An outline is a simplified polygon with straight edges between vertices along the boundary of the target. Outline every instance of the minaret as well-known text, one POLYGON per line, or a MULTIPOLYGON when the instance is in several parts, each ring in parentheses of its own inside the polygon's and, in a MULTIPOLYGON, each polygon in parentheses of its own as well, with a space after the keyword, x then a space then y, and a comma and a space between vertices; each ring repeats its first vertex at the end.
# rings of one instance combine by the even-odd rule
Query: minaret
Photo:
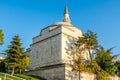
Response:
POLYGON ((67 4, 64 11, 64 17, 63 22, 71 23, 71 21, 69 17, 69 14, 67 4))

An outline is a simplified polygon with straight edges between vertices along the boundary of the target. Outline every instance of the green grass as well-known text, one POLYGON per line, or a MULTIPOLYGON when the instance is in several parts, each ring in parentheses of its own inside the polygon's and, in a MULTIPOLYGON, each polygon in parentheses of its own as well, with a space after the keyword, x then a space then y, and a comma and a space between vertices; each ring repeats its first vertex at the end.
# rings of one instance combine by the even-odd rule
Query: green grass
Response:
MULTIPOLYGON (((37 76, 29 75, 20 74, 16 74, 13 76, 12 76, 8 74, 6 74, 6 80, 24 80, 22 79, 29 80, 46 80, 42 78, 37 76)), ((5 76, 5 73, 0 73, 0 78, 2 78, 2 80, 4 80, 5 76)))
MULTIPOLYGON (((6 74, 6 80, 23 80, 21 78, 9 75, 10 74, 6 74)), ((2 78, 2 80, 4 80, 5 76, 5 73, 0 73, 0 78, 2 78)))

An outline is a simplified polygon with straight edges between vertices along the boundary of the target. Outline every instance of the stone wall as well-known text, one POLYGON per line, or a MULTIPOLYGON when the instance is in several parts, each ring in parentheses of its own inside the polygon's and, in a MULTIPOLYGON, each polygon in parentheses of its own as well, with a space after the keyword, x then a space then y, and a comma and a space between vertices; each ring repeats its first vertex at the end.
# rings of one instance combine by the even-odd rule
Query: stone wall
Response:
POLYGON ((70 47, 69 45, 72 44, 73 40, 77 38, 79 37, 77 36, 82 36, 82 31, 79 29, 75 27, 71 26, 61 26, 63 25, 59 26, 53 25, 52 26, 48 26, 48 27, 43 29, 42 31, 41 29, 40 35, 37 36, 33 38, 32 43, 30 47, 30 51, 29 49, 28 53, 32 61, 32 63, 29 68, 32 70, 34 70, 36 68, 44 66, 52 65, 62 63, 66 63, 66 60, 68 60, 67 52, 70 47))
POLYGON ((56 30, 57 31, 59 31, 59 28, 58 28, 55 30, 49 31, 49 28, 48 28, 44 30, 43 30, 40 36, 37 37, 33 39, 34 44, 33 42, 30 48, 30 51, 28 52, 30 57, 32 61, 32 64, 30 65, 30 69, 33 70, 36 68, 44 66, 57 64, 61 62, 61 34, 57 34, 56 30), (45 30, 46 34, 44 32, 45 30), (39 42, 36 42, 37 41, 39 42))
MULTIPOLYGON (((87 73, 83 72, 82 74, 81 72, 81 80, 97 80, 96 77, 96 75, 94 74, 87 73)), ((117 76, 110 76, 109 80, 120 80, 120 78, 117 76)), ((72 80, 76 80, 78 79, 74 79, 72 80)))
MULTIPOLYGON (((61 66, 59 67, 54 68, 42 69, 31 71, 25 73, 28 75, 34 75, 42 77, 48 80, 79 80, 79 77, 74 75, 68 76, 67 74, 65 77, 65 72, 64 74, 65 70, 64 65, 62 68, 61 66)), ((96 75, 84 72, 82 72, 81 75, 81 80, 97 80, 96 77, 96 75)), ((120 80, 120 78, 116 76, 111 76, 109 80, 120 80)), ((76 75, 78 75, 77 73, 76 75)))
POLYGON ((78 37, 79 35, 79 37, 82 36, 82 31, 79 29, 73 26, 63 26, 61 27, 62 29, 61 28, 62 32, 61 36, 62 44, 61 42, 62 46, 61 49, 62 47, 62 53, 61 51, 62 57, 62 61, 65 63, 69 63, 70 60, 72 60, 71 57, 70 52, 71 54, 72 47, 75 42, 75 41, 78 37))
MULTIPOLYGON (((96 75, 88 73, 83 72, 82 74, 81 72, 81 80, 96 80, 96 75)), ((75 80, 77 79, 72 79, 75 80)))
POLYGON ((26 72, 25 73, 25 74, 30 75, 34 75, 42 77, 48 80, 65 80, 65 69, 64 64, 57 64, 59 65, 48 66, 42 67, 39 69, 26 72))
MULTIPOLYGON (((79 75, 78 77, 79 73, 76 71, 72 71, 72 67, 68 66, 70 65, 65 65, 65 80, 79 80, 79 75)), ((96 77, 96 75, 91 73, 85 72, 81 72, 80 75, 81 80, 97 80, 96 77)), ((108 80, 120 80, 120 78, 117 76, 110 76, 110 79, 108 80)))
POLYGON ((120 80, 120 78, 117 76, 112 76, 111 75, 110 80, 120 80))
MULTIPOLYGON (((72 71, 72 69, 69 65, 63 64, 56 64, 58 65, 53 65, 49 66, 51 65, 47 66, 41 67, 35 70, 32 70, 25 73, 25 74, 30 75, 34 75, 42 77, 48 80, 79 80, 79 78, 78 74, 79 76, 78 72, 72 71)), ((96 75, 91 73, 83 72, 81 72, 80 75, 81 80, 97 80, 96 77, 96 75)), ((110 79, 108 80, 120 80, 120 78, 116 76, 110 76, 110 79)))

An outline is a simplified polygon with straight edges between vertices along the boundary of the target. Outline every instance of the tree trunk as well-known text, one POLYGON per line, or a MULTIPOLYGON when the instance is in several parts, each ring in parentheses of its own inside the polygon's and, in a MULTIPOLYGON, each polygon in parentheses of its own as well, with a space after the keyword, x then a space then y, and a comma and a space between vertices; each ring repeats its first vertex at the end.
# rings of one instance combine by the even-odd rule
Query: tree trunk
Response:
POLYGON ((88 50, 90 59, 92 62, 93 58, 92 60, 92 54, 90 50, 92 49, 88 50))
POLYGON ((78 71, 79 73, 79 80, 81 80, 81 76, 80 71, 78 71))
POLYGON ((13 76, 14 74, 14 70, 15 68, 13 66, 11 75, 13 76))
POLYGON ((20 68, 19 71, 20 75, 22 71, 20 68))

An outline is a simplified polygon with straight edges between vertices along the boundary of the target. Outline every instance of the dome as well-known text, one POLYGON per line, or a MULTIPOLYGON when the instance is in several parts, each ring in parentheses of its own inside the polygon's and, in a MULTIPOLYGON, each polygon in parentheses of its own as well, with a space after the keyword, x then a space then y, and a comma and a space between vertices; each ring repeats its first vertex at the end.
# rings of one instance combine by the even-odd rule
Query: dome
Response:
POLYGON ((58 22, 53 25, 62 25, 73 26, 71 23, 65 22, 58 22))

